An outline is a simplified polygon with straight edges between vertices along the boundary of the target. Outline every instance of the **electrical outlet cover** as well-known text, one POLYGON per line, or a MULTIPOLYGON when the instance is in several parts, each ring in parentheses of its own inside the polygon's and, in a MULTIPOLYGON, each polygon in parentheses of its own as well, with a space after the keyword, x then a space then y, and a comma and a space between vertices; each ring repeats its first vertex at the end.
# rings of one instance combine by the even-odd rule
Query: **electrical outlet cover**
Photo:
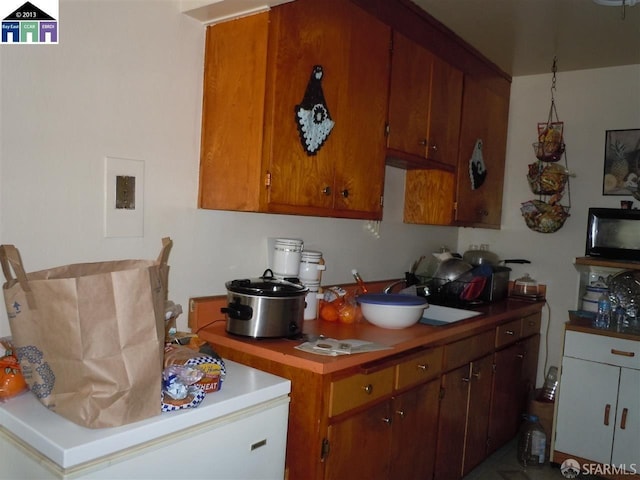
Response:
POLYGON ((144 211, 143 207, 144 191, 144 161, 139 160, 111 157, 105 157, 104 167, 105 171, 104 200, 104 237, 142 237, 144 233, 144 211), (122 182, 126 179, 127 185, 133 185, 134 192, 126 191, 126 200, 123 209, 122 190, 122 182), (117 195, 119 186, 121 195, 117 195))

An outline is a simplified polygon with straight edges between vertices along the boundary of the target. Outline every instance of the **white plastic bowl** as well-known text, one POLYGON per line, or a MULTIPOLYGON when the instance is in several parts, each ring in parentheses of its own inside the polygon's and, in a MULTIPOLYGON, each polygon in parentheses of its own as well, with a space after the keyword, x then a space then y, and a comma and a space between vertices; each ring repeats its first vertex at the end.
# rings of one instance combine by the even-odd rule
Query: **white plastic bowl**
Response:
POLYGON ((365 319, 376 326, 388 329, 399 329, 406 328, 418 322, 423 315, 424 311, 428 304, 426 299, 419 296, 396 294, 366 294, 358 296, 358 303, 360 303, 362 313, 365 319))

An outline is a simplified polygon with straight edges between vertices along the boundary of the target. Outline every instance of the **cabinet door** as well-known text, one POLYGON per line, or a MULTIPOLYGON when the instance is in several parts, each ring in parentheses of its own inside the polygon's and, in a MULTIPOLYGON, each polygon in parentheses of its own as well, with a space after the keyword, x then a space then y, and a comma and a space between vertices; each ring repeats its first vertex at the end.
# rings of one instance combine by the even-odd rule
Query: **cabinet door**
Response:
POLYGON ((520 383, 524 357, 522 344, 517 343, 495 353, 494 361, 495 367, 491 405, 488 451, 492 452, 499 448, 515 436, 521 423, 522 408, 520 383))
POLYGON ((394 32, 389 103, 389 134, 386 145, 391 149, 425 158, 427 158, 429 118, 431 87, 431 78, 434 56, 426 49, 398 32, 394 32))
POLYGON ((465 442, 463 472, 464 476, 486 458, 486 451, 493 372, 493 355, 489 355, 471 363, 471 376, 469 402, 467 417, 467 430, 465 442))
POLYGON ((403 221, 407 223, 437 225, 451 225, 454 219, 455 173, 443 170, 433 169, 415 170, 407 170, 405 180, 405 197, 403 221))
POLYGON ((344 71, 338 72, 346 86, 339 99, 340 103, 336 125, 336 139, 341 145, 341 154, 335 163, 335 199, 334 208, 340 216, 378 219, 382 218, 382 202, 384 182, 386 145, 385 128, 387 117, 390 58, 389 45, 391 34, 390 28, 359 8, 351 5, 348 18, 349 48, 348 62, 344 71))
POLYGON ((556 422, 555 450, 603 464, 609 464, 611 460, 611 452, 615 423, 619 376, 620 368, 609 365, 563 356, 556 422))
POLYGON ((501 214, 509 103, 509 98, 497 93, 467 75, 464 80, 464 86, 457 181, 456 223, 460 225, 499 228, 501 223, 501 214), (469 167, 476 143, 480 139, 483 143, 482 154, 487 173, 484 183, 476 189, 472 189, 469 167))
POLYGON ((273 9, 269 57, 273 61, 267 87, 265 133, 265 158, 269 159, 270 186, 267 191, 268 210, 277 212, 379 218, 381 214, 381 200, 384 171, 384 129, 388 88, 389 46, 390 32, 389 28, 348 1, 340 0, 315 1, 298 0, 273 9), (324 144, 315 155, 308 155, 301 144, 295 120, 294 109, 303 99, 314 64, 324 67, 321 84, 328 110, 335 124, 324 144))
POLYGON ((205 53, 199 198, 198 204, 200 208, 242 211, 258 211, 261 187, 264 102, 266 80, 269 13, 262 13, 235 20, 220 23, 207 28, 205 53))
POLYGON ((640 465, 640 371, 621 367, 618 401, 616 417, 616 428, 612 453, 611 464, 616 465, 640 465))
POLYGON ((442 377, 443 398, 442 396, 439 418, 435 478, 451 480, 461 478, 462 472, 466 420, 469 395, 469 384, 471 380, 470 364, 466 364, 453 371, 445 373, 442 377))
POLYGON ((437 434, 438 411, 440 384, 438 380, 433 380, 409 391, 393 399, 392 408, 393 428, 393 436, 391 468, 390 478, 394 478, 406 480, 423 480, 433 478, 437 434))
POLYGON ((392 429, 392 418, 390 410, 390 402, 386 401, 332 425, 328 428, 329 453, 326 461, 325 480, 342 480, 348 478, 376 479, 385 480, 389 477, 389 471, 392 429))
POLYGON ((427 155, 428 158, 456 168, 458 160, 458 153, 463 85, 463 73, 443 60, 434 56, 431 86, 431 91, 429 133, 429 147, 427 155))

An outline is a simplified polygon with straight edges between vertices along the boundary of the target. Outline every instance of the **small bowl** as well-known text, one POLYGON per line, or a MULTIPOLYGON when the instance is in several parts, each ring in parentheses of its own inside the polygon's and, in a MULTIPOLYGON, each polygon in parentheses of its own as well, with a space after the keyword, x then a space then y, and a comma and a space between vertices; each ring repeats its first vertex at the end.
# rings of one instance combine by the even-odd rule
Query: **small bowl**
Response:
POLYGON ((406 328, 417 323, 424 314, 424 310, 428 305, 427 300, 423 297, 410 295, 396 294, 365 294, 357 297, 357 300, 361 307, 362 314, 367 321, 379 327, 389 329, 399 329, 406 328))

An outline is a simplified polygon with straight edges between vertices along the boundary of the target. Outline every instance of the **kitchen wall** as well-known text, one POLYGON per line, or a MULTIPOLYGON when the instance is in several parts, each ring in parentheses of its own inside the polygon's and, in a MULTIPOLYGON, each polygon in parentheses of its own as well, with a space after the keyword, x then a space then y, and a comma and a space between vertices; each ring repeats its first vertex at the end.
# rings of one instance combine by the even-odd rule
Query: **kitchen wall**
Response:
MULTIPOLYGON (((529 258, 531 266, 514 266, 513 279, 527 272, 548 286, 549 310, 545 310, 544 326, 549 326, 548 364, 558 364, 562 328, 567 312, 577 303, 577 274, 571 262, 583 253, 588 206, 618 206, 620 198, 601 196, 605 129, 640 128, 640 66, 558 73, 556 97, 557 111, 565 124, 568 164, 577 177, 571 180, 571 216, 559 233, 541 234, 528 230, 519 212, 521 202, 532 199, 526 179, 527 165, 534 160, 531 144, 536 139, 536 123, 548 118, 551 75, 522 76, 513 80, 502 230, 444 228, 402 224, 403 171, 387 167, 384 216, 378 240, 366 231, 363 221, 197 210, 196 205, 198 172, 204 26, 179 12, 177 1, 145 2, 130 0, 60 0, 60 44, 55 46, 3 46, 0 52, 0 241, 18 246, 28 271, 70 263, 127 258, 156 258, 162 236, 170 236, 175 243, 170 259, 170 298, 187 308, 189 297, 224 293, 224 281, 259 274, 267 265, 267 239, 280 236, 303 238, 308 249, 322 250, 328 266, 324 284, 351 282, 351 268, 358 268, 365 280, 399 277, 417 256, 436 250, 442 243, 463 251, 470 244, 488 243, 501 258, 529 258), (108 156, 145 161, 144 237, 105 238, 103 232, 104 204, 104 158, 108 156)), ((0 308, 0 335, 10 334, 5 312, 0 308)), ((186 327, 186 312, 179 320, 179 326, 186 327)), ((545 350, 541 351, 541 368, 545 362, 545 350)))
MULTIPOLYGON (((551 98, 551 74, 517 77, 512 81, 510 116, 502 223, 502 230, 460 229, 458 248, 464 250, 471 244, 490 243, 491 249, 504 258, 527 258, 533 263, 523 266, 513 265, 512 278, 517 278, 526 272, 540 282, 548 285, 548 307, 544 311, 544 328, 548 328, 548 365, 559 365, 563 327, 569 309, 575 309, 578 302, 578 274, 573 265, 574 258, 584 255, 587 214, 588 207, 608 207, 619 208, 621 199, 633 201, 633 197, 602 196, 602 189, 605 130, 640 128, 640 65, 558 73, 555 94, 556 109, 560 120, 564 122, 567 164, 569 168, 576 176, 570 180, 571 215, 559 231, 551 234, 538 233, 528 229, 520 213, 520 203, 536 198, 531 192, 526 177, 528 164, 536 160, 531 145, 536 139, 537 123, 547 121, 551 98)), ((543 345, 540 358, 539 383, 543 374, 546 355, 543 345)), ((558 66, 562 66, 562 59, 558 58, 558 66)), ((640 202, 635 201, 635 207, 640 207, 640 202)), ((566 194, 563 204, 570 198, 566 194)))
MULTIPOLYGON (((175 240, 170 259, 170 298, 187 309, 189 297, 225 293, 224 281, 261 274, 267 263, 267 238, 280 237, 304 238, 307 248, 321 250, 328 266, 323 280, 328 284, 352 282, 351 269, 356 267, 365 279, 398 278, 418 256, 444 245, 457 246, 457 229, 402 225, 403 171, 391 168, 387 171, 385 207, 379 240, 366 231, 364 221, 197 210, 200 121, 202 90, 204 25, 178 11, 178 1, 94 0, 60 0, 60 45, 43 46, 3 46, 0 50, 0 120, 0 243, 17 245, 28 272, 70 263, 129 258, 156 258, 164 235, 175 240), (104 204, 104 157, 144 160, 144 236, 131 238, 105 238, 103 232, 104 204)), ((0 335, 10 334, 5 310, 0 308, 0 335)), ((186 328, 186 313, 179 318, 179 327, 186 328)))

